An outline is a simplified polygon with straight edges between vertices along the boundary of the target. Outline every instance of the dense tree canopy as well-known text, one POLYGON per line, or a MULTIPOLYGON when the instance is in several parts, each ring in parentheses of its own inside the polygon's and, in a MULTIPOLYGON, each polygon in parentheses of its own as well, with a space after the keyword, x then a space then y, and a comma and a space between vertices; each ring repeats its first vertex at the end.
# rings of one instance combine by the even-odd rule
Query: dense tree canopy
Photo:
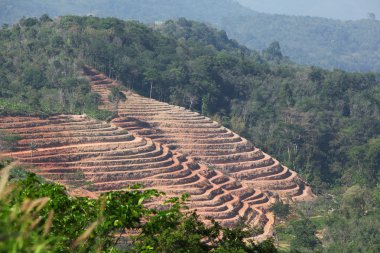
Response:
MULTIPOLYGON (((118 0, 111 1, 103 0, 58 0, 54 1, 36 0, 3 0, 0 4, 0 24, 17 22, 21 17, 38 17, 45 13, 55 17, 68 14, 77 15, 93 15, 101 17, 116 17, 128 20, 137 20, 148 23, 160 22, 170 19, 177 19, 181 17, 194 20, 210 23, 219 28, 226 30, 229 36, 252 49, 262 50, 268 47, 273 41, 277 41, 281 44, 284 55, 288 56, 297 63, 312 65, 328 68, 337 68, 349 71, 379 71, 380 46, 380 22, 371 16, 365 19, 366 12, 362 13, 363 20, 345 21, 306 16, 291 16, 260 13, 240 5, 237 1, 229 0, 118 0)), ((316 3, 309 1, 309 6, 316 3)))

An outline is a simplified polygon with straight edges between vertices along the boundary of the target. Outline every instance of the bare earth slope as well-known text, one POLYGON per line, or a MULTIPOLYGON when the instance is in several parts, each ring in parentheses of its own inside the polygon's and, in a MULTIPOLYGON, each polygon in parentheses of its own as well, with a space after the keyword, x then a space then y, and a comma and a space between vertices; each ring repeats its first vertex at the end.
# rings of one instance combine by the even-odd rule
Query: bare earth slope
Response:
MULTIPOLYGON (((214 121, 197 113, 183 108, 140 96, 132 92, 125 92, 127 99, 118 105, 118 113, 119 117, 113 120, 114 124, 137 134, 165 144, 172 149, 193 157, 198 161, 209 164, 218 171, 233 177, 246 186, 255 189, 260 189, 284 198, 292 198, 292 200, 305 200, 312 199, 313 195, 309 186, 293 171, 282 165, 275 159, 253 146, 250 142, 214 121)), ((115 85, 115 81, 97 72, 93 69, 87 68, 84 73, 92 84, 92 90, 104 95, 111 85, 115 85)), ((104 99, 105 107, 111 109, 113 105, 104 99)))
MULTIPOLYGON (((196 210, 203 218, 212 217, 225 226, 231 226, 235 224, 242 218, 248 223, 254 225, 262 225, 265 229, 264 235, 270 235, 273 222, 271 214, 266 213, 271 200, 262 192, 247 187, 231 177, 219 171, 210 169, 205 165, 196 163, 190 158, 171 150, 166 146, 143 137, 138 137, 112 124, 91 119, 83 115, 60 115, 45 119, 29 117, 0 117, 0 131, 17 134, 21 139, 16 146, 16 150, 1 155, 15 157, 22 163, 34 165, 32 171, 45 178, 65 185, 82 195, 93 197, 102 192, 122 189, 135 184, 141 184, 148 188, 154 188, 165 192, 169 197, 187 193, 191 195, 189 207, 196 210)), ((153 205, 159 205, 161 200, 157 200, 153 205)))
MULTIPOLYGON (((124 189, 135 184, 141 184, 147 189, 151 188, 163 191, 170 197, 186 193, 191 195, 188 206, 204 218, 211 217, 225 226, 232 226, 242 219, 248 224, 264 227, 264 233, 256 239, 261 239, 271 235, 274 221, 273 214, 267 211, 274 200, 273 195, 278 195, 284 199, 307 200, 314 198, 311 189, 299 177, 296 173, 283 166, 276 160, 255 147, 245 139, 230 130, 195 112, 143 97, 129 91, 123 91, 128 98, 116 105, 109 100, 110 88, 120 84, 93 69, 86 68, 83 74, 89 79, 93 91, 101 95, 102 109, 117 110, 119 116, 110 123, 95 120, 83 115, 60 115, 47 118, 23 117, 0 117, 0 132, 14 133, 21 137, 16 146, 14 151, 0 155, 16 157, 21 163, 35 165, 31 170, 47 179, 66 185, 76 194, 95 197, 101 192, 124 189)), ((162 200, 158 199, 148 205, 160 205, 162 200)))

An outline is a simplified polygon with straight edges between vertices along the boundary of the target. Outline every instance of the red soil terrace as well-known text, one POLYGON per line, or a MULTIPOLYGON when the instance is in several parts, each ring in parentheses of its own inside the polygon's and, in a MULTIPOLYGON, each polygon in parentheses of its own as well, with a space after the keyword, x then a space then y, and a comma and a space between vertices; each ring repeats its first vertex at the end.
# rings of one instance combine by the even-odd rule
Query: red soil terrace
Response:
MULTIPOLYGON (((268 212, 268 208, 274 201, 273 195, 296 201, 313 199, 313 195, 309 186, 293 171, 282 165, 276 160, 255 147, 245 139, 208 118, 183 108, 143 97, 129 91, 125 91, 126 101, 119 103, 117 108, 119 117, 108 123, 91 119, 84 115, 63 115, 46 118, 22 117, 0 117, 0 131, 17 134, 22 139, 17 143, 15 151, 0 155, 16 157, 21 163, 34 165, 33 172, 49 180, 66 185, 73 194, 95 197, 102 192, 124 189, 135 184, 141 184, 147 189, 151 188, 163 191, 170 197, 186 193, 190 194, 189 207, 203 217, 211 217, 225 226, 233 226, 242 219, 248 224, 264 227, 264 233, 256 239, 262 239, 271 235, 274 221, 272 213, 268 212)), ((83 73, 90 82, 93 91, 101 95, 102 109, 115 110, 114 106, 109 100, 110 88, 120 84, 91 68, 85 68, 83 73)), ((159 205, 162 200, 158 199, 148 205, 159 205)))
MULTIPOLYGON (((206 117, 181 107, 170 105, 156 100, 143 97, 129 91, 125 91, 126 101, 118 104, 118 113, 119 117, 113 120, 114 124, 131 132, 165 144, 171 149, 192 157, 196 160, 210 165, 218 171, 234 178, 249 188, 260 189, 277 195, 285 199, 290 198, 295 201, 312 199, 314 197, 309 186, 293 171, 282 165, 278 161, 254 146, 248 141, 235 133, 206 117)), ((118 83, 111 79, 91 68, 86 68, 83 73, 90 82, 93 91, 101 93, 104 108, 112 109, 112 105, 104 94, 109 94, 109 88, 118 83)))
MULTIPOLYGON (((148 188, 164 191, 168 196, 176 196, 186 193, 191 195, 188 205, 204 218, 212 217, 223 225, 230 226, 236 224, 242 217, 248 224, 261 225, 267 228, 266 235, 271 233, 272 222, 267 224, 271 217, 266 211, 271 202, 264 193, 245 186, 233 178, 217 170, 213 170, 202 164, 195 163, 192 158, 171 150, 166 146, 146 138, 136 136, 112 124, 94 120, 82 115, 60 115, 45 119, 29 117, 0 117, 0 130, 20 136, 21 140, 17 142, 16 150, 2 155, 16 157, 21 163, 34 165, 33 172, 49 180, 68 186, 72 193, 94 197, 101 192, 124 189, 135 184, 141 184, 148 188)), ((160 199, 148 205, 160 205, 160 199)))

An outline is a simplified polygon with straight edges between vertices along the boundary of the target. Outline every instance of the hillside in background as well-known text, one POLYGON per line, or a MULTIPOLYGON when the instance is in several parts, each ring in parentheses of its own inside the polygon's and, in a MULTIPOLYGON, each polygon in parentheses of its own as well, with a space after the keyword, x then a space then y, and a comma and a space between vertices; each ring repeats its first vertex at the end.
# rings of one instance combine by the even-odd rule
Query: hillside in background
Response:
POLYGON ((223 17, 250 15, 252 11, 240 5, 236 2, 232 0, 209 0, 205 1, 193 0, 145 0, 141 1, 131 0, 116 0, 112 1, 102 0, 59 0, 55 1, 41 0, 33 0, 29 1, 25 0, 3 0, 0 4, 6 8, 0 8, 0 23, 12 23, 17 22, 21 17, 40 16, 45 13, 54 16, 70 14, 85 15, 94 15, 104 17, 112 16, 124 19, 132 19, 150 23, 157 21, 164 21, 168 19, 175 18, 184 17, 195 20, 203 20, 218 24, 223 17))
MULTIPOLYGON (((281 234, 296 249, 319 250, 322 244, 328 252, 336 251, 351 240, 351 252, 378 252, 379 238, 376 232, 379 226, 378 198, 380 157, 380 75, 371 73, 349 73, 339 70, 330 71, 314 67, 303 67, 295 65, 285 59, 278 43, 273 43, 261 53, 251 51, 228 38, 226 33, 197 22, 181 19, 150 27, 134 21, 125 22, 114 18, 106 18, 66 16, 52 21, 47 15, 39 18, 25 18, 14 26, 0 30, 0 104, 0 115, 24 115, 48 116, 62 113, 79 114, 95 111, 104 98, 92 92, 89 82, 80 77, 83 64, 90 65, 139 94, 201 113, 229 128, 249 140, 265 152, 277 158, 281 163, 297 172, 312 185, 314 191, 320 195, 319 201, 305 206, 304 213, 281 234), (323 238, 317 239, 316 234, 323 232, 323 238)), ((129 138, 125 132, 114 129, 108 125, 96 124, 100 129, 99 135, 105 140, 115 140, 119 138, 129 138)), ((116 89, 107 96, 114 106, 109 114, 99 116, 116 116, 121 112, 127 115, 127 108, 119 107, 117 102, 119 94, 116 89)), ((44 140, 55 145, 66 138, 58 138, 46 130, 41 135, 52 135, 44 140)), ((93 137, 82 132, 77 133, 79 139, 68 138, 69 143, 83 139, 91 143, 93 137)), ((2 136, 0 143, 2 149, 18 136, 2 136)), ((171 125, 163 122, 159 138, 165 139, 171 125)), ((231 137, 239 141, 233 148, 245 148, 236 136, 231 137)), ((206 122, 207 128, 219 128, 218 124, 206 122)), ((33 146, 25 142, 23 147, 33 151, 33 146)), ((69 127, 81 127, 79 123, 73 122, 69 127)), ((36 119, 45 125, 49 119, 36 119)), ((49 120, 57 123, 61 119, 53 117, 49 120)), ((32 139, 29 132, 20 132, 25 136, 32 139)), ((188 117, 200 117, 189 112, 188 117)), ((187 170, 179 173, 187 177, 187 170)), ((214 140, 224 142, 223 137, 214 140)), ((10 118, 9 125, 15 124, 10 118)))
POLYGON ((279 41, 282 47, 283 53, 298 63, 319 66, 325 68, 335 68, 350 71, 359 71, 363 72, 370 71, 380 72, 380 21, 367 19, 355 21, 342 21, 322 18, 295 16, 275 15, 261 14, 251 15, 253 16, 229 17, 224 19, 222 28, 229 32, 230 37, 237 39, 241 43, 251 48, 260 49, 264 49, 272 41, 279 41))
POLYGON ((369 13, 373 13, 380 18, 380 2, 376 0, 363 0, 359 1, 355 0, 321 0, 317 1, 311 0, 285 0, 287 1, 279 0, 236 0, 243 5, 251 8, 256 11, 273 14, 296 15, 321 17, 334 19, 349 20, 355 20, 367 18, 369 13))
POLYGON ((371 71, 380 72, 380 22, 373 19, 366 19, 355 21, 342 21, 313 17, 275 15, 260 13, 239 5, 237 1, 227 0, 219 1, 215 0, 199 1, 182 0, 178 1, 174 0, 164 1, 148 0, 140 1, 124 0, 110 1, 100 0, 90 1, 86 0, 76 1, 54 1, 34 0, 30 1, 20 0, 15 1, 5 0, 0 3, 0 23, 13 23, 22 17, 39 16, 46 13, 53 17, 66 14, 87 15, 94 15, 103 17, 112 16, 128 20, 133 19, 148 23, 181 17, 210 23, 219 28, 225 30, 230 37, 252 49, 261 50, 267 47, 274 41, 279 41, 284 54, 297 63, 318 66, 326 68, 336 68, 351 71, 359 71, 364 72, 371 71))

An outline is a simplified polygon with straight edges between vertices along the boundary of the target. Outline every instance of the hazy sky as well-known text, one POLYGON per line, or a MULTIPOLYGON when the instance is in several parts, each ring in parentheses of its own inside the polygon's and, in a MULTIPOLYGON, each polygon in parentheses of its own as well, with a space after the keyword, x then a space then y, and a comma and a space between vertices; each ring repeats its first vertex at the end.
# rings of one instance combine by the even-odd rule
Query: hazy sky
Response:
POLYGON ((369 12, 376 14, 376 19, 380 20, 380 0, 236 0, 242 4, 260 12, 293 15, 301 15, 314 16, 347 20, 354 20, 367 18, 369 12))

